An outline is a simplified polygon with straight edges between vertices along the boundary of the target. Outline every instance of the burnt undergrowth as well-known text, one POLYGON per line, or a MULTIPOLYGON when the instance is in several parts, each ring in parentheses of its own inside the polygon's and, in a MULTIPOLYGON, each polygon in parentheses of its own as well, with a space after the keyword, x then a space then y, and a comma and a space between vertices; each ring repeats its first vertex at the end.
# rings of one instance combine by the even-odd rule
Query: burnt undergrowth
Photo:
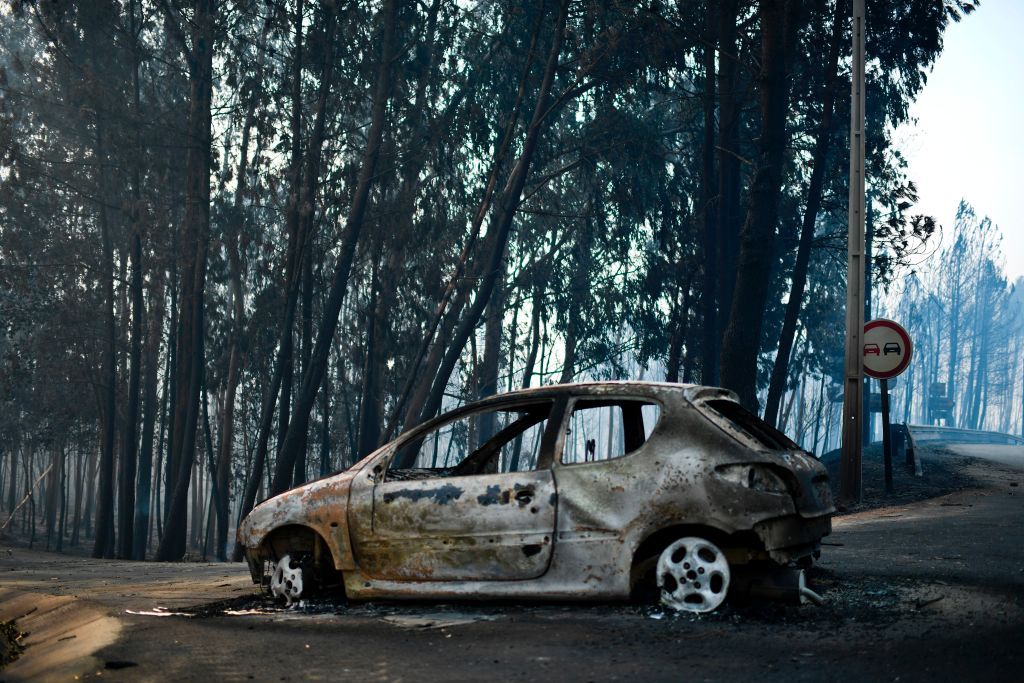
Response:
MULTIPOLYGON (((967 466, 972 462, 971 458, 955 454, 939 446, 919 447, 918 453, 923 465, 923 476, 916 476, 899 458, 894 458, 892 465, 893 479, 893 490, 890 494, 885 491, 885 479, 882 444, 875 443, 864 448, 862 459, 862 499, 860 503, 844 507, 839 514, 850 514, 878 508, 912 503, 979 486, 979 482, 967 473, 967 466)), ((834 495, 838 495, 841 483, 841 460, 839 451, 833 451, 822 456, 821 460, 828 470, 829 479, 834 495)))
POLYGON ((24 650, 24 646, 20 641, 25 634, 18 629, 15 622, 13 621, 0 621, 0 669, 2 669, 8 664, 16 659, 24 650))

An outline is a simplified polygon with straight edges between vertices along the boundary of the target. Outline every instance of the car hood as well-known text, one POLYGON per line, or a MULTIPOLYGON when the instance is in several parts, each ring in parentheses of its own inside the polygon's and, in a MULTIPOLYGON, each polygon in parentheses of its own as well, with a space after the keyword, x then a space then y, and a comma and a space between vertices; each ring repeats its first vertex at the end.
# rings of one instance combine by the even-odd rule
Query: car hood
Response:
POLYGON ((339 526, 346 514, 348 493, 352 479, 360 469, 354 468, 344 472, 311 482, 268 499, 256 506, 239 524, 237 535, 238 542, 245 547, 252 548, 259 546, 265 536, 273 529, 292 524, 316 528, 339 526))

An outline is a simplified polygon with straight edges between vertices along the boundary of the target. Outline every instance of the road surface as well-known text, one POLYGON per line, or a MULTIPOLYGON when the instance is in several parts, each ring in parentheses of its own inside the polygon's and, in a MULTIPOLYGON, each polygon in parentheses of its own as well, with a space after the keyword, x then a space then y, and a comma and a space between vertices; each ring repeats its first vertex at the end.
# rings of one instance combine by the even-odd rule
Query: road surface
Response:
POLYGON ((708 616, 677 615, 651 605, 609 604, 314 604, 286 610, 256 595, 243 565, 135 563, 87 560, 0 546, 0 621, 34 611, 18 620, 29 646, 20 659, 0 673, 0 680, 91 679, 107 681, 186 680, 316 680, 403 681, 442 680, 753 680, 1022 680, 1024 671, 1024 447, 959 446, 949 449, 922 449, 927 478, 930 464, 963 469, 974 485, 931 500, 858 512, 838 518, 810 582, 828 601, 823 607, 775 604, 728 605, 708 616))

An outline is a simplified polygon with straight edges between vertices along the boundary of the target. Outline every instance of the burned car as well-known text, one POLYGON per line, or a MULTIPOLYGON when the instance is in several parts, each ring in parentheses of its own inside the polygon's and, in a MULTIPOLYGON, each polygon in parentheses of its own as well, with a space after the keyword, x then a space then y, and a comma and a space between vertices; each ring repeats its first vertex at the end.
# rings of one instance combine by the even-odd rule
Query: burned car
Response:
POLYGON ((541 387, 495 396, 457 409, 410 430, 346 470, 288 491, 257 505, 237 530, 254 580, 291 600, 320 587, 338 586, 349 599, 398 598, 468 598, 623 599, 649 594, 676 609, 701 612, 719 607, 736 575, 771 573, 772 568, 809 564, 818 553, 821 538, 829 533, 834 510, 825 467, 789 439, 743 408, 730 391, 711 387, 649 382, 599 382, 541 387))

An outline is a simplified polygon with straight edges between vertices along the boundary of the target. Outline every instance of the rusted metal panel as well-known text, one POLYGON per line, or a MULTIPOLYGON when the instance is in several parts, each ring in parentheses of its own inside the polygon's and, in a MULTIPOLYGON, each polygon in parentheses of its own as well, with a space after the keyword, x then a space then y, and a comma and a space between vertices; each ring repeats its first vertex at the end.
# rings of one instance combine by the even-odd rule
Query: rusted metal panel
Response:
POLYGON ((276 561, 277 557, 270 557, 262 547, 269 534, 274 530, 289 526, 305 527, 318 534, 328 547, 336 568, 342 570, 353 570, 356 566, 349 537, 345 508, 353 478, 358 475, 359 469, 355 469, 313 482, 283 493, 260 504, 240 523, 237 538, 246 550, 254 576, 258 570, 262 577, 262 568, 254 568, 263 559, 276 561))
POLYGON ((446 581, 451 580, 517 580, 534 578, 544 573, 550 561, 555 522, 556 495, 554 481, 550 470, 413 481, 387 481, 376 483, 365 477, 355 483, 357 498, 349 509, 352 516, 365 517, 367 510, 356 501, 370 501, 369 512, 371 523, 353 525, 353 541, 363 574, 377 579, 446 581))

